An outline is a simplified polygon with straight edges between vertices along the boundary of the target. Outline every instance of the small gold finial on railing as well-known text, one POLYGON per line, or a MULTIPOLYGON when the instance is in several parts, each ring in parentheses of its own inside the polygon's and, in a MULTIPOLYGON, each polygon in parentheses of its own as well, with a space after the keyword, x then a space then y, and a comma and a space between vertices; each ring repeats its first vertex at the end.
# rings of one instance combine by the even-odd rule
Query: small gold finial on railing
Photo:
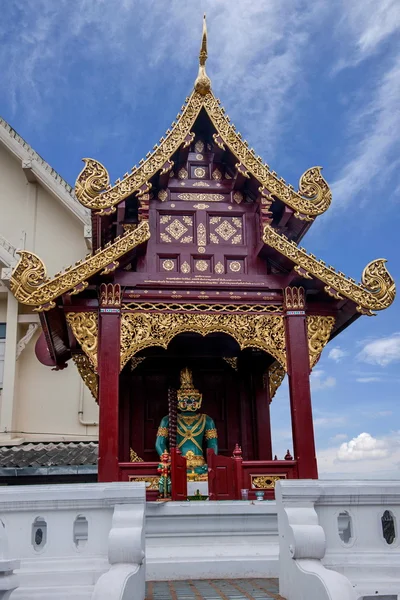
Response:
POLYGON ((196 91, 202 95, 207 94, 210 90, 211 86, 211 82, 210 78, 206 75, 205 64, 208 56, 207 49, 207 35, 206 16, 204 13, 203 22, 203 26, 202 39, 199 57, 199 71, 194 86, 196 91))

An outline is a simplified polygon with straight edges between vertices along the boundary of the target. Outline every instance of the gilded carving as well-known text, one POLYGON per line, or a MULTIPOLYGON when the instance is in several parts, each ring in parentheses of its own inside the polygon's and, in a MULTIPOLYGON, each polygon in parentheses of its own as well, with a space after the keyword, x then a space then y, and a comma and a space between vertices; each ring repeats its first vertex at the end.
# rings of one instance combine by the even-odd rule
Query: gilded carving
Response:
POLYGON ((242 267, 241 268, 241 263, 238 261, 231 261, 229 264, 229 269, 233 272, 240 272, 242 267))
POLYGON ((223 201, 225 197, 221 194, 196 193, 182 193, 178 195, 178 199, 186 201, 199 201, 218 202, 223 201))
POLYGON ((204 210, 210 207, 209 206, 209 205, 202 203, 197 203, 199 204, 195 204, 194 207, 195 208, 199 210, 204 210))
POLYGON ((194 173, 195 177, 200 179, 205 177, 206 173, 206 170, 202 167, 198 167, 194 169, 194 173))
POLYGON ((186 260, 181 266, 181 272, 186 274, 189 273, 190 273, 191 269, 189 264, 186 260))
POLYGON ((204 145, 203 141, 199 140, 195 142, 195 151, 198 153, 202 153, 204 150, 204 145))
POLYGON ((129 481, 132 482, 145 482, 146 486, 146 490, 154 490, 158 491, 159 487, 159 476, 155 475, 156 476, 138 476, 130 475, 129 477, 129 481))
POLYGON ((197 260, 195 263, 195 267, 197 271, 203 272, 207 270, 209 265, 207 261, 203 260, 197 260))
POLYGON ((233 369, 236 371, 238 371, 238 357, 222 357, 225 362, 233 369))
POLYGON ((147 357, 132 357, 130 364, 131 371, 135 370, 145 359, 147 357))
POLYGON ((286 287, 284 290, 284 303, 286 310, 294 311, 292 310, 301 311, 305 311, 305 295, 303 287, 286 287))
POLYGON ((162 302, 130 302, 122 306, 123 310, 136 311, 177 311, 188 312, 193 311, 236 313, 251 313, 255 314, 272 313, 282 313, 283 307, 279 305, 269 304, 250 304, 246 305, 230 304, 204 304, 182 303, 176 303, 170 304, 162 302))
POLYGON ((165 190, 160 190, 158 193, 158 199, 163 202, 167 200, 168 196, 168 192, 165 190))
POLYGON ((75 354, 71 355, 74 362, 83 381, 90 391, 94 399, 97 401, 98 397, 98 377, 95 371, 91 362, 86 354, 75 354))
POLYGON ((183 167, 178 171, 178 178, 181 179, 186 179, 188 178, 188 174, 187 170, 183 167))
POLYGON ((12 274, 10 284, 11 290, 18 301, 22 303, 35 306, 36 311, 48 310, 55 306, 55 299, 66 292, 77 293, 87 287, 87 280, 101 270, 105 271, 108 265, 117 264, 116 260, 137 246, 150 238, 149 222, 143 222, 133 231, 129 232, 118 238, 111 244, 105 247, 86 259, 78 262, 72 267, 68 267, 63 273, 58 273, 53 279, 47 278, 45 266, 38 256, 26 251, 19 251, 20 259, 12 274))
POLYGON ((197 244, 200 246, 205 246, 207 242, 206 235, 206 229, 203 223, 199 223, 199 224, 197 228, 197 244))
POLYGON ((203 96, 210 92, 211 85, 211 81, 207 74, 206 75, 205 64, 208 56, 207 51, 207 32, 205 15, 204 14, 203 23, 203 29, 202 40, 199 57, 199 69, 197 77, 195 81, 194 87, 197 93, 203 96))
POLYGON ((220 261, 215 265, 214 269, 215 273, 219 274, 223 274, 224 272, 224 267, 223 265, 220 261))
POLYGON ((220 181, 222 179, 222 175, 221 171, 217 168, 213 171, 212 176, 212 178, 217 181, 220 181))
POLYGON ((100 296, 99 300, 100 306, 105 307, 119 307, 121 304, 121 288, 119 284, 115 284, 109 283, 110 284, 102 283, 100 287, 100 296))
POLYGON ((281 474, 279 475, 273 474, 269 475, 250 475, 251 483, 251 489, 274 489, 277 481, 284 479, 286 479, 286 474, 281 474))
POLYGON ((130 449, 130 461, 131 463, 140 462, 144 462, 142 458, 140 458, 136 452, 131 448, 130 449))
POLYGON ((152 346, 160 346, 166 349, 170 341, 178 334, 184 332, 194 332, 205 336, 210 333, 225 333, 233 337, 238 343, 241 349, 248 347, 258 348, 269 353, 285 367, 286 364, 285 334, 283 316, 262 314, 215 313, 161 312, 144 312, 123 312, 121 320, 121 369, 134 354, 145 348, 152 346))
POLYGON ((286 373, 285 369, 279 362, 275 361, 268 369, 269 388, 270 402, 275 395, 277 390, 281 384, 284 378, 286 373))
POLYGON ((357 310, 365 314, 371 315, 373 310, 382 310, 391 305, 395 297, 395 283, 385 266, 386 259, 378 259, 368 264, 362 273, 362 283, 358 284, 353 280, 338 272, 296 245, 293 241, 289 241, 284 235, 280 234, 269 225, 265 225, 263 235, 263 242, 277 250, 309 274, 314 276, 326 284, 325 291, 342 295, 348 298, 357 304, 357 310))
POLYGON ((71 328, 74 336, 79 343, 83 351, 89 359, 95 370, 97 370, 97 357, 98 335, 98 316, 97 312, 92 311, 88 312, 81 312, 67 313, 66 318, 67 322, 71 328))
POLYGON ((238 204, 240 204, 243 200, 243 195, 240 191, 236 191, 235 193, 234 191, 233 197, 234 201, 238 204))
POLYGON ((220 236, 224 241, 228 241, 236 232, 236 229, 230 224, 228 220, 224 220, 215 230, 220 236))
POLYGON ((318 361, 321 353, 323 349, 329 340, 335 321, 334 317, 330 316, 322 316, 312 315, 306 317, 309 350, 310 368, 312 369, 318 361))
MULTIPOLYGON (((188 229, 179 219, 175 219, 166 227, 166 231, 176 240, 179 240, 186 232, 187 234, 188 229)), ((190 222, 190 225, 192 225, 192 222, 190 222)))
POLYGON ((201 180, 202 181, 197 181, 192 184, 194 188, 195 187, 210 187, 210 184, 205 181, 201 180))
POLYGON ((167 271, 170 271, 174 270, 175 264, 173 260, 167 259, 162 262, 162 268, 167 271))

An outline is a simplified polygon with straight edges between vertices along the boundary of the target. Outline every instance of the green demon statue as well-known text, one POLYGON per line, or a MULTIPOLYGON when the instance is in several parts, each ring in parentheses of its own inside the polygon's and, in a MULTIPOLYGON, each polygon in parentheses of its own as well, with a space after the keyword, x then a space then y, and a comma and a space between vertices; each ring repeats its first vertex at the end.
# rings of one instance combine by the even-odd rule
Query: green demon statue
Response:
MULTIPOLYGON (((177 433, 176 444, 186 459, 188 472, 200 475, 207 473, 207 465, 203 453, 203 444, 208 448, 213 448, 216 454, 218 453, 218 444, 217 433, 214 422, 209 416, 198 412, 202 402, 202 394, 194 388, 191 371, 187 367, 181 371, 181 385, 177 393, 177 406, 178 410, 177 421, 177 433)), ((160 457, 165 450, 169 451, 168 445, 169 427, 169 417, 165 416, 162 420, 158 429, 156 441, 156 449, 160 457)))

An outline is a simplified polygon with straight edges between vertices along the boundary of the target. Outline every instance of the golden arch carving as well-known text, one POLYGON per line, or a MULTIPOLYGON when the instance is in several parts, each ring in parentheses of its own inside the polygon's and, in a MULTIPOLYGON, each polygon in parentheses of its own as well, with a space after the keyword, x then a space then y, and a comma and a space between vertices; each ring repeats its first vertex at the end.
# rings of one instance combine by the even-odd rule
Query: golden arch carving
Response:
MULTIPOLYGON (((211 333, 225 333, 237 341, 241 349, 251 347, 263 350, 275 358, 277 362, 272 365, 275 373, 270 391, 272 399, 286 372, 286 353, 284 316, 275 314, 239 313, 227 313, 155 312, 141 312, 122 312, 121 319, 120 370, 139 351, 152 346, 167 348, 173 338, 181 333, 193 332, 205 336, 211 333)), ((95 397, 97 394, 96 381, 98 336, 98 314, 94 311, 75 313, 66 313, 67 321, 89 361, 80 356, 80 363, 74 358, 83 379, 95 397)), ((334 318, 329 316, 307 316, 307 328, 311 369, 315 366, 325 345, 328 341, 335 322, 334 318)))
POLYGON ((150 346, 160 346, 167 349, 169 343, 176 335, 186 332, 192 332, 205 336, 211 333, 226 333, 237 341, 241 349, 251 347, 263 350, 274 356, 279 363, 286 368, 286 354, 284 320, 282 315, 250 314, 217 314, 171 313, 123 313, 121 320, 121 370, 134 354, 150 346))

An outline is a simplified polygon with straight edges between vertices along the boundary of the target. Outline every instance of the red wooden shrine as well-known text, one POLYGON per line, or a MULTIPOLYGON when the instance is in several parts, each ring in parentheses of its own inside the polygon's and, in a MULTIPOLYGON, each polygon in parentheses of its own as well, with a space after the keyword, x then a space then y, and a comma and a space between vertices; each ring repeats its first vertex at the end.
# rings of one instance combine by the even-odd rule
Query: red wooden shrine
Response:
MULTIPOLYGON (((274 480, 281 477, 317 478, 309 375, 326 343, 361 315, 388 307, 395 297, 394 283, 381 259, 367 265, 360 284, 329 267, 298 246, 315 218, 330 206, 331 192, 318 167, 310 169, 301 177, 298 192, 277 177, 241 139, 213 94, 205 68, 207 37, 204 29, 198 74, 193 91, 171 128, 145 160, 110 187, 106 167, 88 158, 74 188, 79 201, 92 211, 92 255, 49 281, 40 258, 24 251, 10 281, 18 301, 38 307, 45 339, 39 340, 36 353, 43 363, 62 370, 71 356, 100 406, 98 481, 147 480, 149 498, 157 497, 157 455, 154 447, 158 424, 168 410, 168 390, 179 386, 179 371, 186 366, 192 368, 195 386, 203 393, 202 410, 214 419, 218 433, 219 454, 208 453, 210 498, 216 499, 239 498, 240 489, 265 489, 268 497, 273 495, 274 480), (271 440, 269 404, 285 373, 288 377, 293 439, 293 457, 275 461, 271 440)), ((173 498, 185 499, 185 460, 173 453, 173 498)))

